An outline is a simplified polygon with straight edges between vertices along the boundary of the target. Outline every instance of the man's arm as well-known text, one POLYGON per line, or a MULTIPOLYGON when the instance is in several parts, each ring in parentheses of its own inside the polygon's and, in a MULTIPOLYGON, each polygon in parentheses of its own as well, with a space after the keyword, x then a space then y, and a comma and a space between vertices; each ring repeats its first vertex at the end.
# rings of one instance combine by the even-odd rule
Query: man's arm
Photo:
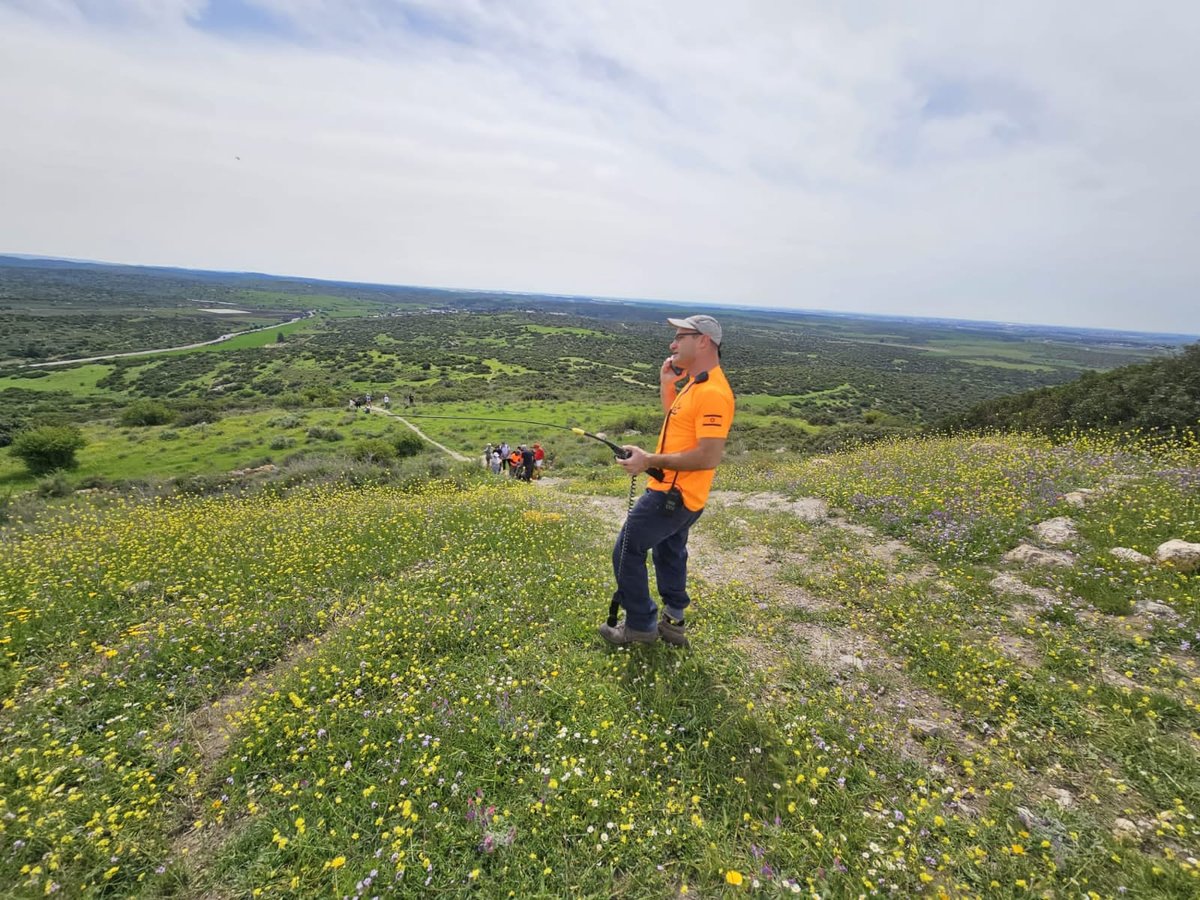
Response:
POLYGON ((681 376, 674 371, 674 357, 667 357, 660 370, 660 394, 664 415, 668 414, 677 395, 676 383, 681 376))
POLYGON ((649 468, 654 467, 676 471, 691 471, 715 469, 723 457, 727 438, 701 438, 696 446, 687 450, 674 453, 648 453, 640 448, 630 445, 624 447, 630 454, 629 458, 616 460, 629 475, 637 475, 649 468))

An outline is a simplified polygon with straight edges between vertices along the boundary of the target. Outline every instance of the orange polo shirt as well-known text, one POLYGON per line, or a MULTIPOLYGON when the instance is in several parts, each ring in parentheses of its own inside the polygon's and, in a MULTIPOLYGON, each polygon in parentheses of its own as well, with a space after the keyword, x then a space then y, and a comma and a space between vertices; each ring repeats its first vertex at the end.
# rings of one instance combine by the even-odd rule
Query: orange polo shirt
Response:
MULTIPOLYGON (((698 446, 700 438, 726 438, 730 430, 735 408, 734 395, 722 369, 718 366, 690 380, 677 395, 665 419, 656 450, 657 453, 674 453, 688 450, 698 446)), ((650 477, 647 488, 664 492, 674 484, 681 490, 684 504, 690 510, 697 511, 704 508, 715 473, 715 469, 680 471, 664 469, 664 481, 650 477)))

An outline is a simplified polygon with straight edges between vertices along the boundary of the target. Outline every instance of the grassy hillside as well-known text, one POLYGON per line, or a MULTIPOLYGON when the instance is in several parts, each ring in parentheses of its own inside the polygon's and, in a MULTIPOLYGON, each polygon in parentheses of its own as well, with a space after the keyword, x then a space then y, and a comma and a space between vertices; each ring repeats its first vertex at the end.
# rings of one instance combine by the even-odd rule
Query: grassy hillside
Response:
POLYGON ((519 486, 468 473, 417 488, 326 486, 138 502, 103 492, 77 498, 5 533, 0 566, 3 726, 0 732, 0 880, 9 895, 230 896, 687 896, 792 895, 1186 897, 1197 891, 1200 781, 1200 576, 1116 559, 1114 545, 1149 553, 1168 536, 1200 541, 1200 450, 1192 443, 1154 450, 1012 438, 905 440, 818 460, 771 453, 722 468, 713 503, 693 532, 693 648, 608 649, 594 633, 609 600, 608 548, 619 524, 627 485, 610 466, 555 484, 519 486), (1002 562, 1000 554, 1058 513, 1074 517, 1073 567, 1033 570, 1002 562), (1083 508, 1067 504, 1067 492, 1089 488, 1083 508))
POLYGON ((946 423, 955 428, 1033 429, 1048 433, 1076 430, 1092 430, 1164 432, 1173 429, 1195 429, 1200 423, 1200 344, 1192 344, 1171 357, 1122 367, 1102 373, 1090 372, 1075 381, 1060 386, 1043 388, 986 401, 960 416, 953 417, 946 423))

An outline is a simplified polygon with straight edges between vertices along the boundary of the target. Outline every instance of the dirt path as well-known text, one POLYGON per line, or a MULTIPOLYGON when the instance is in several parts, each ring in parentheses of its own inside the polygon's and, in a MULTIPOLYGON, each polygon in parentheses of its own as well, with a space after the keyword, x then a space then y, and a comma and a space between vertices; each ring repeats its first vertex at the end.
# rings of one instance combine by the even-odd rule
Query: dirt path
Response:
MULTIPOLYGON (((231 691, 196 710, 188 718, 185 729, 185 739, 195 745, 199 750, 200 788, 180 799, 176 815, 178 822, 172 837, 171 853, 195 878, 199 877, 209 859, 246 824, 246 819, 236 819, 197 828, 206 799, 207 778, 236 736, 236 726, 232 725, 238 713, 257 697, 311 658, 339 632, 361 620, 367 608, 363 606, 331 622, 326 631, 292 645, 288 653, 271 666, 249 677, 231 691)), ((195 885, 204 897, 223 896, 213 894, 213 885, 200 881, 195 885)))
POLYGON ((424 440, 438 448, 458 462, 470 462, 469 458, 432 439, 414 424, 400 415, 371 405, 368 409, 375 413, 389 416, 400 421, 424 440))
MULTIPOLYGON (((788 703, 788 686, 780 676, 795 667, 809 671, 812 684, 836 686, 852 697, 869 697, 873 720, 886 726, 878 734, 899 758, 917 762, 962 791, 952 805, 972 819, 990 808, 989 791, 979 791, 971 766, 986 767, 991 783, 1012 782, 1030 810, 1049 797, 1051 817, 1082 802, 1106 823, 1118 803, 1144 811, 1153 806, 1138 790, 1125 787, 1120 797, 1108 785, 1121 771, 1121 763, 1104 755, 1092 757, 1090 767, 1080 768, 1073 754, 1092 750, 1077 743, 1064 745, 1065 758, 1031 766, 1020 758, 1002 759, 991 749, 1003 734, 950 698, 914 677, 907 654, 835 596, 823 596, 821 589, 801 586, 826 582, 831 548, 858 558, 933 600, 956 590, 922 552, 837 514, 816 498, 791 499, 780 494, 713 491, 706 515, 691 534, 690 571, 710 585, 750 599, 758 613, 747 609, 744 633, 732 641, 756 677, 756 698, 765 703, 788 703), (781 528, 788 538, 768 539, 771 528, 781 528)), ((979 624, 992 635, 962 636, 980 649, 1000 654, 1013 664, 1014 678, 1023 679, 1042 669, 1045 663, 1032 635, 1035 616, 1028 601, 1059 601, 1049 591, 1024 584, 1016 573, 992 570, 990 588, 998 602, 979 624)), ((558 499, 603 517, 615 535, 626 510, 621 497, 574 495, 556 491, 558 499)), ((1095 629, 1115 635, 1122 626, 1076 600, 1081 620, 1095 629)), ((1140 686, 1101 662, 1095 678, 1128 691, 1140 686)), ((706 589, 698 588, 693 612, 702 630, 706 589)), ((1195 661, 1178 661, 1180 677, 1194 677, 1195 661)), ((1135 622, 1123 624, 1127 631, 1146 632, 1135 622)), ((1177 736, 1197 743, 1194 732, 1177 736)), ((1182 703, 1191 699, 1180 691, 1175 697, 1182 703)))
MULTIPOLYGON (((833 528, 854 539, 863 555, 891 568, 913 551, 899 541, 881 537, 868 528, 831 514, 825 501, 815 498, 792 499, 768 492, 714 491, 710 496, 707 524, 703 517, 690 537, 690 569, 695 575, 718 587, 735 587, 754 595, 758 609, 766 616, 783 615, 786 642, 769 642, 748 633, 734 642, 758 672, 781 672, 798 646, 806 663, 827 672, 834 682, 874 695, 877 714, 891 722, 897 752, 903 757, 937 765, 937 757, 924 744, 931 736, 954 745, 960 755, 969 756, 981 748, 981 741, 953 705, 911 679, 902 656, 893 652, 876 636, 849 625, 836 624, 843 605, 788 581, 786 569, 816 566, 804 548, 785 551, 754 540, 754 532, 742 515, 768 514, 785 515, 812 529, 814 543, 821 530, 833 528), (722 531, 732 526, 745 534, 745 542, 730 542, 714 534, 718 514, 731 520, 720 524, 722 531)), ((612 524, 614 536, 625 513, 625 499, 611 496, 559 496, 599 513, 612 524)), ((936 569, 915 576, 936 589, 936 569)), ((762 700, 770 700, 777 689, 771 684, 764 686, 762 700)), ((704 614, 698 602, 696 612, 704 614)))

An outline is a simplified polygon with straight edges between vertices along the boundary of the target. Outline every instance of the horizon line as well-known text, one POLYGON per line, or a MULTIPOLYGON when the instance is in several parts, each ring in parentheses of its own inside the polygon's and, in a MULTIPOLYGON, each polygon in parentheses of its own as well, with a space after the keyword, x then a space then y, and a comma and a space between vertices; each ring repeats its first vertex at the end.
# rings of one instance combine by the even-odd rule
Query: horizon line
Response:
POLYGON ((1102 326, 1085 326, 889 313, 873 313, 815 308, 767 306, 730 302, 722 303, 626 297, 601 297, 585 294, 568 294, 551 292, 413 284, 339 279, 290 274, 285 275, 251 270, 198 268, 189 266, 119 262, 84 258, 0 251, 0 258, 70 263, 75 265, 120 268, 154 269, 233 276, 242 275, 273 279, 380 288, 410 288, 451 292, 537 297, 578 300, 592 302, 693 307, 764 313, 803 313, 850 318, 902 321, 913 320, 931 322, 997 326, 1007 328, 1055 329, 1084 332, 1096 332, 1153 337, 1200 339, 1200 334, 1185 332, 1144 331, 1102 326))

